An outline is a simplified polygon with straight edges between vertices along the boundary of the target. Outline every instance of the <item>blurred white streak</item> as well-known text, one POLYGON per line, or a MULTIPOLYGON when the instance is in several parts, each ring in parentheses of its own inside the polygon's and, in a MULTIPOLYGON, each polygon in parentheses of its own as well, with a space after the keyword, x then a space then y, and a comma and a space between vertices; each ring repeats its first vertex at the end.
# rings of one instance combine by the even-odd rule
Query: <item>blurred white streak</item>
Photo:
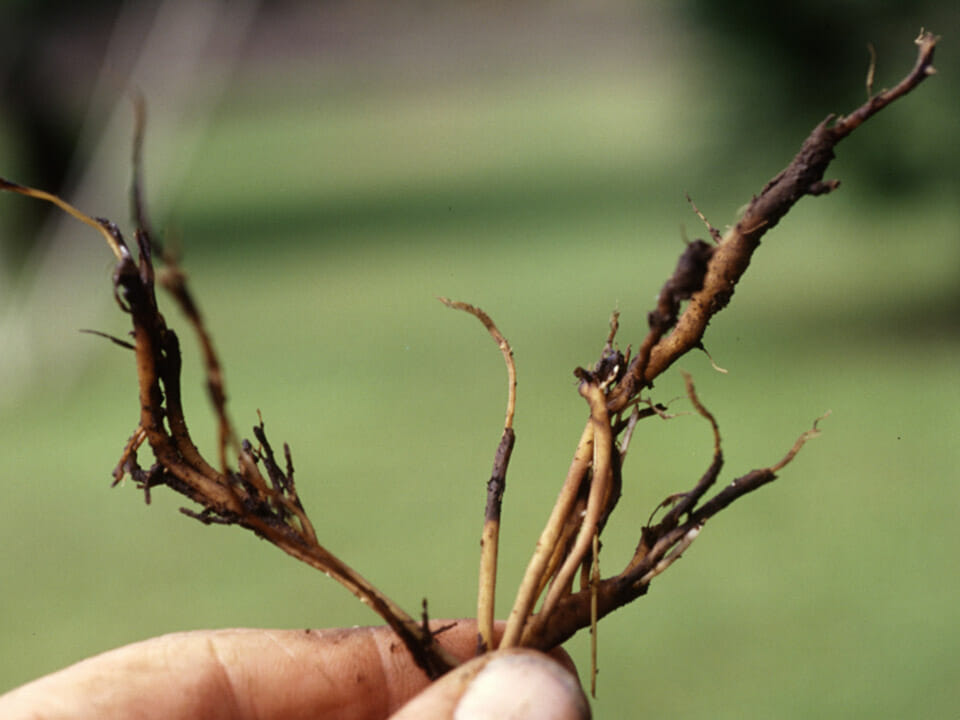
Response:
MULTIPOLYGON (((189 0, 167 0, 155 6, 129 0, 117 18, 96 89, 90 99, 80 143, 88 162, 72 171, 74 190, 64 198, 90 215, 108 217, 118 223, 131 241, 129 195, 133 122, 132 96, 138 90, 147 99, 148 119, 144 156, 147 205, 155 218, 189 166, 192 151, 201 140, 204 127, 226 87, 257 10, 257 0, 220 0, 200 3, 189 0), (104 121, 102 108, 110 108, 104 121)), ((93 327, 121 335, 127 327, 113 306, 110 282, 113 258, 100 237, 64 215, 50 222, 25 268, 18 288, 5 276, 0 293, 0 408, 14 405, 23 394, 41 381, 56 388, 68 387, 82 372, 99 340, 76 332, 83 327, 93 327)))

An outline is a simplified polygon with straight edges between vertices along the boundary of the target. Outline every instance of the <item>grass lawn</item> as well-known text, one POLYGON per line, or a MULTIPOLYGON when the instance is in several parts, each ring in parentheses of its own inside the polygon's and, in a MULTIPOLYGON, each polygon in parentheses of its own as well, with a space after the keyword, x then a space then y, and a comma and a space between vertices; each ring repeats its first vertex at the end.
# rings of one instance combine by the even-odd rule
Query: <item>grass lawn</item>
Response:
MULTIPOLYGON (((179 189, 168 189, 166 224, 184 237, 185 263, 222 355, 233 417, 242 431, 262 412, 272 442, 291 444, 302 498, 323 541, 412 612, 425 595, 438 618, 472 615, 486 477, 501 427, 505 382, 500 354, 475 319, 443 309, 436 294, 477 303, 489 312, 513 343, 519 370, 518 438, 505 501, 498 613, 503 616, 574 449, 586 413, 570 371, 597 358, 613 307, 622 310, 621 346, 639 341, 654 297, 681 250, 679 225, 701 235, 683 190, 720 226, 788 160, 796 145, 770 148, 723 179, 700 177, 697 163, 709 150, 708 119, 678 112, 692 97, 656 87, 663 104, 645 107, 625 80, 572 79, 542 91, 446 88, 425 96, 379 94, 340 98, 337 103, 257 106, 243 96, 230 100, 179 189)), ((949 717, 960 699, 953 676, 960 635, 956 597, 958 419, 957 210, 945 197, 876 198, 846 175, 842 148, 833 174, 850 181, 833 197, 805 200, 766 239, 729 309, 714 321, 705 339, 724 376, 696 353, 681 361, 721 425, 728 478, 777 461, 814 419, 830 408, 823 432, 774 483, 710 522, 682 562, 654 582, 649 595, 601 623, 597 716, 750 717, 949 717)), ((196 628, 242 626, 317 627, 377 623, 377 618, 334 583, 239 529, 200 526, 176 512, 182 501, 160 489, 149 508, 131 486, 109 489, 109 474, 138 417, 132 355, 89 336, 69 334, 48 378, 19 392, 0 414, 2 518, 0 691, 104 649, 161 633, 196 628), (75 367, 70 384, 56 381, 57 362, 75 367)), ((666 495, 692 486, 712 456, 709 426, 695 414, 647 422, 638 430, 625 470, 624 498, 605 535, 604 572, 614 572, 628 556, 651 509, 666 495)), ((212 423, 202 392, 194 344, 183 331, 187 417, 204 448, 211 449, 212 423)), ((110 307, 109 265, 89 288, 104 297, 101 317, 66 317, 71 325, 124 334, 126 319, 110 307)), ((675 369, 653 391, 668 401, 683 392, 675 369)), ((586 636, 568 646, 585 677, 589 667, 586 636)), ((96 236, 78 227, 77 240, 107 257, 96 236)), ((172 307, 166 319, 184 328, 172 307)))

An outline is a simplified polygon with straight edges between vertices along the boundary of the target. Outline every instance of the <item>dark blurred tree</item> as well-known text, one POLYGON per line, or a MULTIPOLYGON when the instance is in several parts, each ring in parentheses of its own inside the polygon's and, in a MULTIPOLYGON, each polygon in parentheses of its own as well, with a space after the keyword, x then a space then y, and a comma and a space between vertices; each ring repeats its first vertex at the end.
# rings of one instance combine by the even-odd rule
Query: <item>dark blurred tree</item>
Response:
MULTIPOLYGON (((105 51, 113 20, 122 4, 121 0, 95 0, 79 3, 63 0, 4 2, 0 8, 0 97, 4 130, 11 136, 16 156, 4 159, 5 172, 15 174, 26 182, 59 193, 63 191, 74 156, 86 109, 83 103, 89 96, 105 51)), ((4 238, 2 250, 7 261, 17 267, 23 259, 49 209, 39 204, 22 209, 13 233, 4 238)))
MULTIPOLYGON (((808 0, 804 2, 773 3, 762 0, 691 0, 678 13, 696 28, 701 41, 708 42, 710 55, 721 63, 713 73, 723 79, 722 93, 727 94, 728 115, 722 121, 724 133, 732 138, 729 147, 742 147, 745 137, 765 137, 776 147, 822 118, 823 108, 841 109, 861 100, 866 94, 865 81, 872 44, 878 56, 874 93, 895 82, 894 72, 909 61, 911 50, 901 43, 905 32, 918 33, 922 27, 947 36, 960 25, 960 5, 954 0, 808 0)), ((945 148, 912 146, 912 154, 896 150, 903 144, 896 141, 908 121, 902 116, 884 118, 863 141, 872 147, 856 154, 857 183, 871 183, 871 191, 889 194, 924 193, 931 185, 956 182, 955 166, 960 149, 957 143, 945 148)), ((955 76, 960 70, 955 54, 940 53, 938 72, 955 76)), ((932 121, 947 123, 947 116, 956 116, 955 92, 953 107, 936 106, 939 118, 922 118, 929 134, 932 121)), ((728 166, 729 158, 717 158, 718 167, 728 166)), ((923 103, 922 92, 914 102, 923 103)))

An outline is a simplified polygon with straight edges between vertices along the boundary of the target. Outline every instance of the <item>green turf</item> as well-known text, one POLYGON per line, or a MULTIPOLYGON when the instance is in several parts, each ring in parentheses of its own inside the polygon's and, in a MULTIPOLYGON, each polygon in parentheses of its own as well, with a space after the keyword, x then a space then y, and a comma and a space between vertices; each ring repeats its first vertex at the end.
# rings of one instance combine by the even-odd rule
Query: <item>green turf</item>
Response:
MULTIPOLYGON (((671 165, 669 111, 638 110, 616 85, 592 96, 582 86, 582 105, 548 96, 543 116, 523 96, 380 98, 374 110, 355 99, 317 115, 277 106, 267 118, 238 103, 216 128, 165 222, 184 233, 188 269, 223 356, 233 417, 244 430, 261 410, 271 439, 292 446, 301 495, 323 541, 413 612, 425 595, 437 617, 472 614, 484 485, 500 430, 505 390, 501 358, 475 319, 442 308, 435 294, 475 302, 490 312, 513 343, 519 368, 518 440, 505 500, 500 614, 504 615, 586 417, 570 371, 597 358, 612 307, 623 311, 622 345, 640 339, 646 312, 680 249, 680 223, 700 234, 681 194, 684 187, 712 193, 699 204, 721 225, 793 153, 793 145, 735 173, 727 188, 698 180, 693 149, 671 165), (595 135, 570 148, 586 116, 575 107, 599 107, 595 135), (644 115, 659 135, 634 144, 629 127, 644 115), (320 147, 321 161, 304 158, 304 148, 320 147), (492 107, 469 125, 473 105, 492 107)), ((729 477, 777 461, 816 417, 831 408, 824 431, 773 484, 712 520, 686 558, 654 583, 649 596, 601 623, 598 717, 671 715, 677 717, 948 717, 960 698, 951 674, 960 632, 955 603, 957 420, 956 209, 940 197, 880 205, 853 187, 833 197, 806 200, 767 238, 731 305, 709 328, 707 346, 729 375, 716 374, 701 354, 682 360, 722 427, 729 477)), ((204 527, 175 512, 181 501, 159 489, 150 508, 130 486, 109 490, 109 473, 137 418, 132 355, 81 335, 64 339, 64 358, 97 346, 73 383, 34 385, 0 415, 3 457, 0 690, 98 651, 163 632, 204 627, 249 626, 310 627, 375 623, 376 618, 336 584, 238 529, 204 527)), ((624 499, 609 528, 602 568, 611 573, 628 555, 649 512, 665 495, 690 487, 710 460, 710 428, 697 416, 641 425, 627 464, 624 499)), ((192 342, 185 340, 188 421, 205 449, 213 436, 192 342)), ((658 383, 654 396, 667 401, 682 392, 676 371, 658 383)), ((97 326, 121 335, 125 318, 109 309, 97 326)), ((583 637, 570 644, 582 673, 589 667, 583 637)))

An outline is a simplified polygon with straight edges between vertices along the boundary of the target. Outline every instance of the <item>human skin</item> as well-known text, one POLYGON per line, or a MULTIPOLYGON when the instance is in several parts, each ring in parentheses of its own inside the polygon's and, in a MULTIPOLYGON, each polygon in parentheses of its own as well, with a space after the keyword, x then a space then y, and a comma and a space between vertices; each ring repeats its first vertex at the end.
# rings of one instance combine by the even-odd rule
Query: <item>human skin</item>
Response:
MULTIPOLYGON (((569 659, 562 651, 553 657, 529 650, 493 652, 460 666, 431 685, 401 642, 387 627, 319 630, 224 630, 187 632, 162 636, 103 653, 0 696, 0 716, 6 720, 72 720, 136 718, 140 720, 299 720, 303 719, 346 720, 507 717, 524 718, 587 718, 589 709, 569 659)), ((467 659, 473 655, 477 636, 475 622, 463 621, 437 635, 439 643, 456 655, 467 659)))

